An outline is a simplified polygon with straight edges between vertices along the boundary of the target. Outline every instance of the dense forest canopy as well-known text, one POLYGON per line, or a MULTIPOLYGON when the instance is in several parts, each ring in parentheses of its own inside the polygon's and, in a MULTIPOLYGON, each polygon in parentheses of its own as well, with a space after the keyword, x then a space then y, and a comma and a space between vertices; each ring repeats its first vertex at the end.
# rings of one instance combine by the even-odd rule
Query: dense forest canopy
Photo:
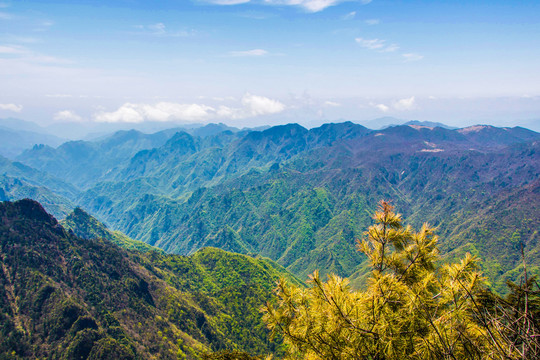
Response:
POLYGON ((78 208, 66 221, 67 230, 34 201, 23 200, 15 203, 0 202, 0 255, 2 259, 0 297, 1 323, 0 358, 104 359, 109 358, 142 359, 160 358, 183 359, 259 360, 265 358, 310 359, 448 359, 536 359, 540 354, 540 289, 535 277, 529 275, 526 261, 520 283, 509 283, 508 295, 503 298, 491 291, 478 266, 478 259, 469 254, 450 264, 441 259, 435 230, 425 223, 417 232, 386 202, 382 202, 374 216, 375 222, 357 242, 357 249, 368 257, 369 267, 365 288, 352 289, 348 280, 333 274, 324 282, 316 270, 311 276, 308 287, 272 260, 236 254, 213 248, 203 249, 188 257, 164 254, 107 228, 78 208), (74 231, 86 237, 75 236, 74 231))
MULTIPOLYGON (((292 283, 301 284, 297 279, 271 260, 230 253, 214 248, 206 248, 190 256, 168 255, 148 249, 143 252, 121 249, 106 238, 84 239, 65 229, 36 202, 29 200, 22 200, 14 203, 0 202, 0 358, 5 359, 198 359, 202 354, 225 349, 255 353, 281 353, 280 341, 269 341, 268 333, 259 311, 262 304, 272 298, 276 281, 281 277, 288 278, 292 283)), ((86 220, 95 226, 95 222, 80 214, 70 221, 86 220)), ((132 246, 129 240, 123 239, 122 245, 132 246)))

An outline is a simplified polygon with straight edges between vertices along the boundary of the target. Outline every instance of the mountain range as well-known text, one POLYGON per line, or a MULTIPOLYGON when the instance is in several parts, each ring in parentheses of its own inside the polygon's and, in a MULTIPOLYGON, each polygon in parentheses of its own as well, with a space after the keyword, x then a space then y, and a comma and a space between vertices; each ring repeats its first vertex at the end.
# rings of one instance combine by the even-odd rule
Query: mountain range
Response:
MULTIPOLYGON (((192 129, 170 129, 151 134, 125 130, 91 141, 71 141, 56 147, 39 145, 25 151, 12 160, 2 159, 0 169, 9 183, 15 181, 39 193, 46 209, 61 217, 77 206, 106 224, 109 228, 170 253, 188 255, 208 246, 246 254, 259 254, 274 260, 302 279, 318 268, 323 274, 333 272, 349 277, 355 286, 362 286, 366 260, 355 251, 355 243, 371 223, 370 215, 380 199, 391 200, 415 227, 425 221, 437 226, 443 255, 451 259, 470 251, 482 259, 482 266, 494 289, 503 292, 505 280, 516 278, 522 265, 521 247, 531 271, 538 273, 539 249, 540 170, 538 133, 522 128, 500 128, 484 125, 455 129, 416 122, 374 131, 349 121, 307 129, 295 123, 258 130, 240 130, 214 124, 192 129)), ((31 191, 5 190, 5 199, 14 200, 31 191)))
POLYGON ((10 118, 0 119, 0 155, 9 158, 13 158, 26 149, 31 147, 35 144, 46 144, 55 147, 60 145, 67 140, 67 139, 48 133, 46 130, 32 122, 31 122, 10 118))

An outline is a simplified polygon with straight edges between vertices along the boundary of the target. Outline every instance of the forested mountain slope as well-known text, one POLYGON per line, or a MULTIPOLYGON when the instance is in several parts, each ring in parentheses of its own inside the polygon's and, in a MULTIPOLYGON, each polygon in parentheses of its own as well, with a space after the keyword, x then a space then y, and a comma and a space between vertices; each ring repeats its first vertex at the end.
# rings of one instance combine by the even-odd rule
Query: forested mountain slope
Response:
POLYGON ((111 358, 134 359, 158 359, 197 358, 201 352, 225 348, 244 350, 254 353, 276 352, 276 343, 269 342, 259 309, 272 295, 272 290, 278 277, 285 275, 298 284, 295 279, 270 261, 226 252, 216 249, 204 249, 189 257, 166 255, 151 251, 144 253, 124 250, 103 239, 91 240, 83 239, 66 230, 35 201, 22 200, 14 203, 4 202, 0 203, 0 317, 0 357, 11 358, 94 359, 111 358))
POLYGON ((150 250, 158 252, 162 252, 161 249, 151 246, 143 242, 131 239, 119 231, 114 231, 107 228, 107 226, 97 220, 80 208, 77 207, 63 220, 60 223, 65 229, 70 230, 77 236, 87 240, 98 239, 102 239, 107 240, 117 245, 126 249, 136 250, 145 252, 150 250))
POLYGON ((34 186, 45 187, 59 195, 71 200, 79 196, 79 190, 71 184, 52 175, 45 171, 40 171, 16 161, 12 161, 4 157, 0 156, 0 173, 9 177, 16 178, 34 186))
POLYGON ((73 207, 73 204, 66 198, 53 192, 46 187, 42 186, 35 186, 17 178, 12 177, 5 175, 0 175, 0 201, 12 201, 26 198, 30 198, 40 202, 46 210, 55 216, 63 219, 70 211, 73 207))
POLYGON ((164 130, 151 134, 146 134, 136 130, 122 131, 91 141, 69 141, 56 148, 44 145, 37 145, 19 155, 17 160, 38 170, 46 171, 52 175, 63 179, 82 189, 86 188, 101 180, 109 179, 108 175, 118 167, 127 162, 136 154, 141 151, 161 147, 172 137, 177 133, 189 133, 198 138, 204 147, 212 143, 212 139, 205 141, 206 138, 225 131, 233 135, 231 130, 238 130, 221 124, 210 124, 204 127, 192 129, 176 128, 164 130))
MULTIPOLYGON (((76 194, 74 202, 115 230, 119 230, 133 238, 175 253, 190 254, 205 246, 213 246, 236 252, 263 254, 304 278, 315 269, 351 277, 358 285, 364 273, 364 260, 355 250, 355 240, 362 237, 376 203, 381 199, 391 200, 414 225, 425 220, 438 227, 441 238, 440 246, 446 256, 455 257, 467 250, 477 253, 484 261, 484 269, 495 286, 514 276, 519 265, 519 249, 523 244, 527 262, 538 263, 539 198, 537 194, 540 175, 539 144, 540 134, 523 128, 499 128, 482 125, 461 129, 430 127, 419 124, 396 126, 374 131, 350 122, 327 125, 308 130, 296 124, 277 126, 261 131, 211 131, 203 136, 183 131, 172 134, 159 146, 142 150, 128 158, 128 151, 108 165, 98 160, 108 155, 106 151, 87 167, 98 171, 93 175, 82 174, 75 182, 86 189, 76 194)), ((24 161, 52 174, 76 174, 60 155, 44 162, 38 150, 25 153, 24 161)), ((92 145, 95 152, 102 146, 92 145)))
MULTIPOLYGON (((516 231, 523 233, 522 240, 531 262, 537 261, 538 197, 529 195, 537 191, 540 168, 538 157, 538 143, 533 140, 539 134, 523 129, 500 129, 488 127, 460 130, 414 126, 400 126, 372 132, 350 123, 329 125, 308 131, 297 126, 286 126, 250 134, 237 143, 236 147, 215 150, 231 152, 219 161, 220 166, 207 178, 198 175, 197 167, 208 169, 209 164, 200 152, 194 151, 188 156, 199 160, 186 167, 194 180, 203 183, 236 163, 242 165, 213 185, 195 189, 186 200, 185 190, 179 196, 171 189, 171 179, 185 179, 186 172, 173 164, 182 164, 182 156, 170 156, 170 166, 158 167, 167 162, 167 151, 162 148, 153 151, 163 157, 137 176, 131 173, 131 181, 102 183, 85 193, 79 200, 88 209, 127 234, 168 251, 187 254, 205 246, 217 246, 231 251, 260 253, 273 259, 304 278, 315 269, 347 276, 361 277, 363 260, 355 251, 355 243, 369 224, 369 214, 379 199, 391 199, 413 223, 426 220, 439 227, 442 250, 459 254, 466 250, 475 250, 481 258, 491 259, 483 265, 492 281, 501 285, 519 264, 519 253, 509 240, 516 231), (516 206, 510 206, 504 214, 505 200, 512 193, 516 206), (525 207, 531 207, 531 216, 519 219, 525 207), (499 238, 499 245, 494 245, 490 238, 499 238), (482 223, 498 223, 488 229, 482 223), (509 136, 506 141, 496 140, 505 134, 509 136), (477 133, 489 131, 485 138, 477 133)), ((183 147, 178 144, 173 149, 185 149, 188 138, 183 134, 183 147)))
POLYGON ((44 145, 37 145, 18 156, 17 160, 37 169, 49 172, 50 174, 70 182, 78 187, 82 187, 99 179, 119 163, 127 160, 140 150, 161 146, 169 138, 167 132, 163 132, 147 135, 132 129, 131 131, 120 131, 102 140, 96 141, 69 141, 56 148, 44 145))

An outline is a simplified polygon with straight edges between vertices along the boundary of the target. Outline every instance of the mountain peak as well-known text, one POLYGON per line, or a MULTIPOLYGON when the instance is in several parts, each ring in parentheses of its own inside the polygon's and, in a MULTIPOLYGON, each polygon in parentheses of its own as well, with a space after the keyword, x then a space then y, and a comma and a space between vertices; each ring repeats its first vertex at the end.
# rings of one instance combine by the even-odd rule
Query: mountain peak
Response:
POLYGON ((347 122, 335 123, 328 123, 316 128, 310 129, 309 134, 310 141, 314 141, 320 145, 330 145, 336 141, 346 139, 356 138, 364 136, 371 132, 371 130, 361 125, 346 121, 347 122))
MULTIPOLYGON (((76 207, 71 214, 70 213, 66 219, 66 220, 71 219, 78 219, 80 220, 87 221, 94 218, 86 212, 81 208, 80 207, 76 207)), ((106 227, 104 224, 103 226, 106 228, 106 227)))
POLYGON ((458 130, 458 132, 463 133, 461 134, 477 133, 484 130, 489 129, 494 129, 494 127, 489 125, 475 125, 467 127, 458 130))
POLYGON ((178 143, 188 143, 193 142, 193 137, 187 133, 183 131, 178 131, 167 141, 166 146, 168 145, 172 145, 178 143))
POLYGON ((40 203, 34 200, 30 199, 23 199, 13 202, 4 202, 0 203, 0 217, 18 217, 25 220, 33 221, 37 221, 46 223, 50 225, 54 225, 58 224, 57 220, 51 215, 46 212, 46 211, 40 203))
POLYGON ((455 129, 457 128, 453 127, 447 125, 439 122, 426 121, 413 120, 406 122, 402 125, 408 125, 413 127, 418 126, 416 127, 433 128, 438 127, 448 129, 455 129))
POLYGON ((202 127, 192 130, 191 133, 195 136, 201 137, 202 138, 211 136, 216 135, 222 132, 226 131, 237 132, 238 130, 237 128, 231 127, 223 123, 211 123, 202 127))
POLYGON ((274 126, 261 132, 266 135, 271 135, 272 137, 277 136, 281 136, 288 135, 293 136, 307 133, 307 129, 296 123, 290 123, 290 124, 274 126))
POLYGON ((427 129, 432 130, 435 128, 433 127, 422 125, 406 125, 408 126, 415 129, 419 130, 420 129, 427 129))

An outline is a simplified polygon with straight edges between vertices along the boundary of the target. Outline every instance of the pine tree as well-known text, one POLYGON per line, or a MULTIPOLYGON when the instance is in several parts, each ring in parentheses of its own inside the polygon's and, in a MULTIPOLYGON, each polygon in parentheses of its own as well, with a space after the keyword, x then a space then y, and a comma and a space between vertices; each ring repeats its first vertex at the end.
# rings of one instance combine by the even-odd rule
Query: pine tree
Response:
POLYGON ((501 349, 500 353, 510 358, 521 359, 540 359, 540 287, 535 277, 529 278, 524 265, 524 276, 519 284, 508 282, 510 292, 505 299, 487 290, 480 298, 481 304, 478 313, 479 320, 489 328, 491 333, 496 334, 494 339, 498 339, 497 347, 501 349))
POLYGON ((362 291, 352 291, 347 280, 332 274, 324 283, 316 271, 310 278, 311 286, 307 289, 289 285, 283 280, 279 282, 277 290, 278 299, 276 304, 269 303, 263 308, 265 320, 273 333, 281 333, 289 347, 289 359, 370 359, 374 360, 409 359, 500 359, 516 358, 516 354, 504 347, 500 334, 491 330, 488 323, 481 317, 482 307, 478 300, 485 292, 484 279, 477 268, 477 259, 468 254, 459 263, 439 265, 440 257, 437 247, 438 239, 433 230, 427 223, 417 232, 409 226, 403 226, 401 215, 394 213, 393 208, 388 202, 381 201, 374 217, 376 224, 369 227, 364 240, 358 241, 358 249, 367 256, 371 269, 366 289, 362 291))

